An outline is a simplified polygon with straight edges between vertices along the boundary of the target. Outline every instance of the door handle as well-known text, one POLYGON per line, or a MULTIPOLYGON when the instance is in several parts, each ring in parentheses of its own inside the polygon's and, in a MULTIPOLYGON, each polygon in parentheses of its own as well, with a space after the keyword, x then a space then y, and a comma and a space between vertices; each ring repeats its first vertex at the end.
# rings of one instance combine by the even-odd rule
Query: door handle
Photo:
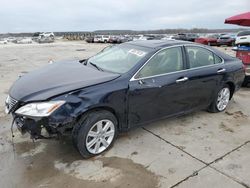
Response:
POLYGON ((227 70, 224 68, 220 68, 222 69, 218 69, 217 72, 218 74, 223 73, 227 70))
POLYGON ((176 83, 184 82, 188 80, 190 78, 186 77, 183 77, 178 79, 177 78, 176 83))

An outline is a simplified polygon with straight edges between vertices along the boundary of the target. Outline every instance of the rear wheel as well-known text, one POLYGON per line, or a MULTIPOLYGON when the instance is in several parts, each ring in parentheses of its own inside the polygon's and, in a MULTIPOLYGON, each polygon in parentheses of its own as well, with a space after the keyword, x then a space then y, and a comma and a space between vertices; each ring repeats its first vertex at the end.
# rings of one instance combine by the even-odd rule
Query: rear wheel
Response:
POLYGON ((242 84, 242 87, 247 87, 248 85, 248 81, 245 79, 242 84))
POLYGON ((230 100, 231 93, 230 89, 228 85, 224 85, 219 91, 217 95, 212 103, 208 109, 208 111, 213 112, 221 112, 225 110, 230 100))
POLYGON ((80 153, 84 158, 88 158, 94 156, 95 156, 109 149, 112 145, 117 135, 117 121, 115 117, 111 112, 101 110, 103 111, 95 111, 89 114, 85 117, 83 121, 76 125, 73 131, 73 141, 76 147, 80 153))

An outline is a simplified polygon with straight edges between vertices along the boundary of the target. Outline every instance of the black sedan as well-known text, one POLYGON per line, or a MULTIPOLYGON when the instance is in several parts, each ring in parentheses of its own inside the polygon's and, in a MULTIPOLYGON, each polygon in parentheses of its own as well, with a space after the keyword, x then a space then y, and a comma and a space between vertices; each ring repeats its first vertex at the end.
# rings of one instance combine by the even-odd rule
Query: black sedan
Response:
POLYGON ((195 110, 206 109, 211 112, 219 112, 224 111, 233 95, 240 87, 244 79, 244 74, 242 62, 215 49, 183 41, 169 41, 151 40, 149 41, 136 41, 110 47, 105 49, 89 59, 71 62, 63 62, 50 64, 43 68, 25 75, 18 79, 13 85, 6 100, 6 112, 12 114, 14 122, 22 133, 29 132, 32 138, 52 138, 57 135, 71 133, 74 144, 84 158, 100 154, 110 147, 119 133, 144 124, 163 118, 177 116, 191 112, 195 110))

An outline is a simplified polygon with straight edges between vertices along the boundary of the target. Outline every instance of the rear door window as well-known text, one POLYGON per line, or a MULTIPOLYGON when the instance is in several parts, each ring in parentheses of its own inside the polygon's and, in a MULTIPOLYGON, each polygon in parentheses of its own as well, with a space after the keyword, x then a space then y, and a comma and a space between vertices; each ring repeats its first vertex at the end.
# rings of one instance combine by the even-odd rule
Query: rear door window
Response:
POLYGON ((222 59, 216 55, 214 53, 214 58, 215 64, 217 64, 222 63, 222 59))
POLYGON ((186 49, 189 61, 189 67, 192 68, 196 68, 200 67, 207 66, 220 63, 222 62, 221 58, 216 55, 212 52, 204 48, 200 47, 192 46, 187 46, 186 49))

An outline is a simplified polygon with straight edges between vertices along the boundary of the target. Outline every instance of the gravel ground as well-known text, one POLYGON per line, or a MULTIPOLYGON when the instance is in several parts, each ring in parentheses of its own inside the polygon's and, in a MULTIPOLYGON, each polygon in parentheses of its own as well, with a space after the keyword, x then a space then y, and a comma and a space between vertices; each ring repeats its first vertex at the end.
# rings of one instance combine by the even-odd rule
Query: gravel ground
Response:
MULTIPOLYGON (((105 44, 87 44, 83 42, 61 42, 50 44, 33 44, 25 45, 9 44, 0 46, 0 159, 0 187, 6 188, 13 187, 82 187, 87 188, 100 187, 104 188, 119 187, 141 188, 168 187, 209 187, 224 187, 231 188, 250 187, 250 136, 250 128, 249 124, 250 114, 249 88, 243 88, 236 94, 225 112, 216 114, 212 114, 205 111, 196 112, 176 119, 170 119, 156 122, 119 136, 113 148, 101 156, 87 160, 83 160, 73 147, 70 138, 65 138, 61 140, 41 140, 32 142, 27 135, 22 136, 15 130, 14 145, 10 132, 11 117, 4 115, 4 101, 11 84, 21 75, 45 65, 50 61, 57 61, 77 59, 81 59, 91 56, 106 46, 105 44)), ((228 47, 218 48, 234 56, 234 52, 228 47)))

